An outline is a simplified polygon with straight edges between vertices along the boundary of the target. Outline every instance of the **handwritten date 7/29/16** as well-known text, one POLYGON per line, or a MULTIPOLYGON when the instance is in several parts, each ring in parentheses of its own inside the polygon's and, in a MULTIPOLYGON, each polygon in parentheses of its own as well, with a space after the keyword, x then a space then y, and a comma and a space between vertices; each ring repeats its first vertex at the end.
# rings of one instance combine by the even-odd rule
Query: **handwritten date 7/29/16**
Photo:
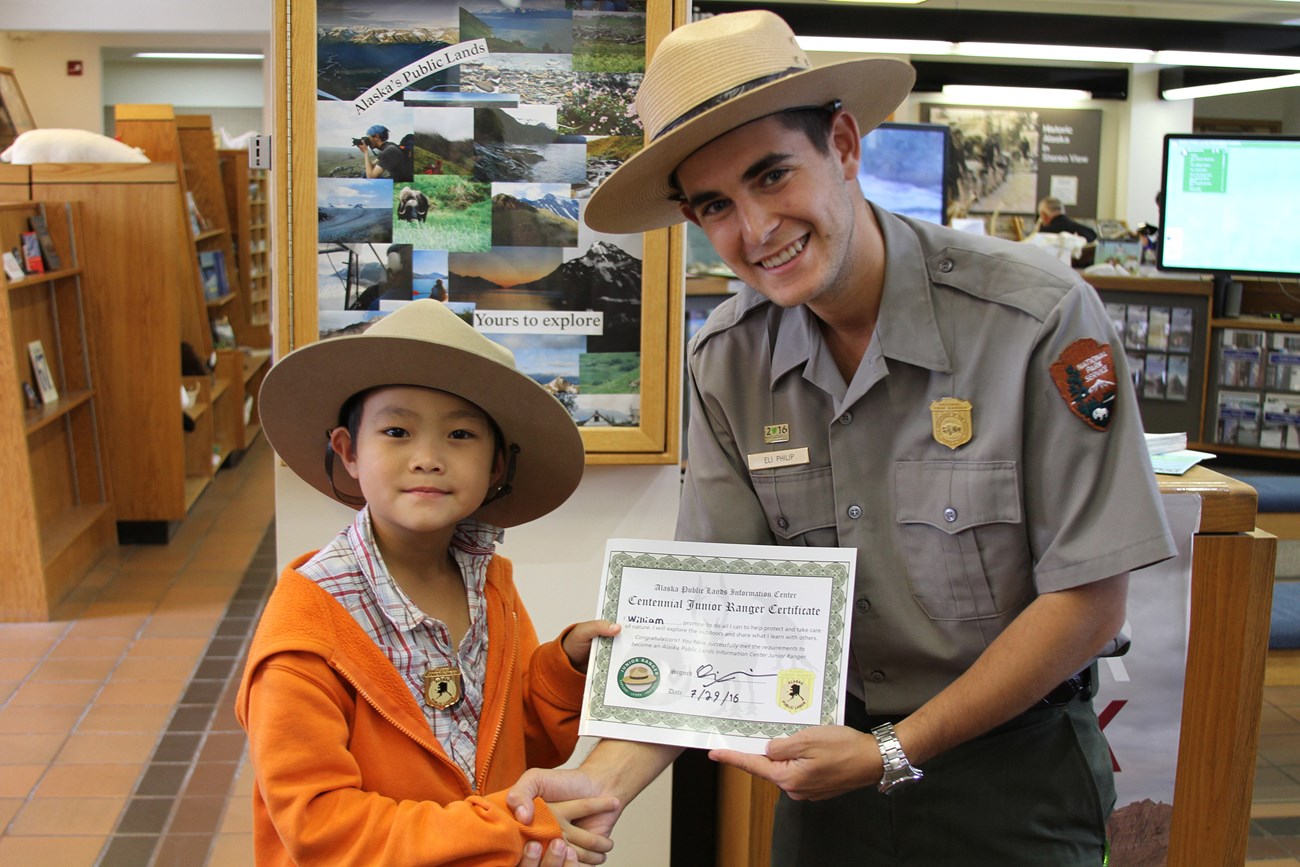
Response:
POLYGON ((711 703, 722 705, 739 702, 740 698, 738 693, 730 692, 723 690, 691 689, 690 694, 690 698, 698 702, 711 703))

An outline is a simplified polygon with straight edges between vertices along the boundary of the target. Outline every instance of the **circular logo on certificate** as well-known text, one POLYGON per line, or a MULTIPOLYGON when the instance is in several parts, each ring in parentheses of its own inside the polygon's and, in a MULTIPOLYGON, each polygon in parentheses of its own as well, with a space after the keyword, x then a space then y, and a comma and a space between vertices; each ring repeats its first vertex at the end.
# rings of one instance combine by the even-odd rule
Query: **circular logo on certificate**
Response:
POLYGON ((653 693, 659 684, 659 670, 652 660, 642 657, 635 657, 626 661, 619 670, 618 681, 618 686, 623 693, 634 698, 641 698, 646 697, 653 693))

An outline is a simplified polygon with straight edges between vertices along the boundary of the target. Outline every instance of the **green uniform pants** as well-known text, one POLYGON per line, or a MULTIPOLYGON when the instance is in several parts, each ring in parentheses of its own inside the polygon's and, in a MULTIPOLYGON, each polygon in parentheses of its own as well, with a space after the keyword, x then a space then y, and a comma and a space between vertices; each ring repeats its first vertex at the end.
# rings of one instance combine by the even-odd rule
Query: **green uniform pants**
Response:
MULTIPOLYGON (((822 802, 794 801, 782 794, 776 808, 772 855, 773 867, 829 867, 833 865, 864 865, 868 867, 1017 867, 1101 867, 1104 860, 1107 821, 1115 800, 1110 756, 1090 702, 1077 698, 1063 705, 1037 707, 923 765, 924 779, 884 796, 871 787, 822 802)), ((850 697, 846 723, 865 731, 881 721, 866 717, 860 702, 850 697)))

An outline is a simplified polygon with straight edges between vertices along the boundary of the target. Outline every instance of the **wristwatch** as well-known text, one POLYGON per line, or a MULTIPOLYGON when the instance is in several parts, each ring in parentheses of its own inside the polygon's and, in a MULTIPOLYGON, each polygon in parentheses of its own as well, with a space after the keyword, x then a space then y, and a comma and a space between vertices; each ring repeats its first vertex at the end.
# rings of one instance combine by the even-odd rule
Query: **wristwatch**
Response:
POLYGON ((882 777, 877 787, 881 793, 888 794, 901 787, 919 781, 923 776, 923 772, 911 765, 904 752, 891 723, 886 723, 872 729, 871 733, 875 738, 880 750, 884 769, 882 777))

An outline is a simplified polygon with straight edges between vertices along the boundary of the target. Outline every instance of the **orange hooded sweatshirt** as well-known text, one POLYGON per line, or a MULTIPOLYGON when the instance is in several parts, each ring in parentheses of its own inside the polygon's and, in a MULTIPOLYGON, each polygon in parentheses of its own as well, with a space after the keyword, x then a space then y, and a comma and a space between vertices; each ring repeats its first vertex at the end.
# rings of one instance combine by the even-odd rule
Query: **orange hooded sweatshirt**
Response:
POLYGON ((312 556, 307 554, 286 568, 269 600, 254 636, 236 703, 236 717, 248 733, 250 754, 256 777, 254 796, 254 840, 257 865, 499 865, 516 865, 527 840, 546 842, 561 835, 555 816, 538 800, 532 825, 517 823, 506 804, 505 793, 528 766, 551 767, 567 759, 575 745, 584 676, 573 668, 557 640, 541 645, 512 581, 510 561, 497 555, 489 563, 485 588, 489 656, 479 731, 474 787, 439 744, 410 690, 380 649, 331 595, 295 570, 312 556))

